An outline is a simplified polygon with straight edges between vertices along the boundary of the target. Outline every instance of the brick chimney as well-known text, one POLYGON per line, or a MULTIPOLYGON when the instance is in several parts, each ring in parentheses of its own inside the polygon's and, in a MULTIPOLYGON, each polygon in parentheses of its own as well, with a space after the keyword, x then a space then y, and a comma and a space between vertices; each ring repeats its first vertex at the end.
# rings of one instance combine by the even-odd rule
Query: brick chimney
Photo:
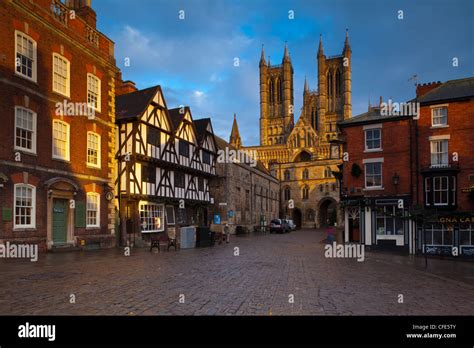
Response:
POLYGON ((416 96, 419 97, 427 93, 435 88, 439 87, 442 83, 439 81, 435 82, 433 82, 422 84, 417 84, 416 89, 416 96))
POLYGON ((117 76, 117 83, 115 91, 115 93, 117 96, 134 92, 138 90, 134 82, 129 80, 123 81, 122 78, 122 72, 120 71, 117 76))
POLYGON ((69 7, 70 7, 76 11, 76 15, 82 18, 89 25, 93 28, 96 29, 96 14, 94 10, 92 9, 91 4, 91 0, 69 0, 69 7))

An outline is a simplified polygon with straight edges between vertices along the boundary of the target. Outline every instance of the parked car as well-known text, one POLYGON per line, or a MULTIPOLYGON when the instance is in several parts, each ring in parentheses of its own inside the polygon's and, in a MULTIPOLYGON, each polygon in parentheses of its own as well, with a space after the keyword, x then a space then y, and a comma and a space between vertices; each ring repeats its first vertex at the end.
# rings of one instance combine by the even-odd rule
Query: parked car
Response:
POLYGON ((275 219, 270 221, 270 233, 285 233, 290 232, 291 229, 288 223, 283 219, 275 219))
POLYGON ((285 219, 286 222, 289 226, 291 231, 292 231, 296 230, 296 226, 293 220, 291 220, 285 219))

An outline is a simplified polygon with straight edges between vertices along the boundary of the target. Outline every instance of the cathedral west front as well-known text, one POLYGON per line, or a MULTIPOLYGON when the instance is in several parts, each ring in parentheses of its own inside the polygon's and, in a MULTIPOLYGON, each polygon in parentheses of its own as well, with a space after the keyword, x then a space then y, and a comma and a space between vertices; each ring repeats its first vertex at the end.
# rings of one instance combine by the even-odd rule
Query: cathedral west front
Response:
POLYGON ((305 228, 321 227, 328 224, 340 226, 343 222, 342 215, 338 208, 339 198, 339 182, 336 177, 339 170, 338 166, 342 163, 336 123, 352 117, 351 100, 351 51, 347 30, 342 54, 331 56, 325 54, 321 36, 316 58, 317 64, 317 77, 318 85, 316 90, 311 90, 305 78, 302 110, 295 125, 294 118, 293 68, 288 47, 286 44, 281 64, 271 65, 270 58, 266 59, 263 47, 259 64, 260 78, 260 144, 256 146, 246 146, 242 144, 235 117, 229 142, 234 147, 255 153, 258 159, 280 182, 280 216, 294 220, 297 226, 305 228))

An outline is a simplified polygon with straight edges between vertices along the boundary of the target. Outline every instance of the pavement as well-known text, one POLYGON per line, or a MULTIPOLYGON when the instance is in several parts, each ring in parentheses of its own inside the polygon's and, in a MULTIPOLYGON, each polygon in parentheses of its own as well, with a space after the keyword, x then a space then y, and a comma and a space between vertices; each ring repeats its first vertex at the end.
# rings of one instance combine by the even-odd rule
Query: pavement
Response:
POLYGON ((353 258, 326 258, 324 254, 324 232, 317 230, 300 230, 285 234, 252 234, 245 236, 231 236, 230 243, 207 248, 163 251, 159 253, 140 248, 133 248, 127 257, 122 249, 115 249, 53 254, 49 253, 41 254, 37 262, 16 259, 0 260, 0 314, 5 315, 474 315, 474 263, 453 260, 429 259, 426 269, 424 257, 418 257, 377 252, 365 252, 365 261, 359 262, 353 258))

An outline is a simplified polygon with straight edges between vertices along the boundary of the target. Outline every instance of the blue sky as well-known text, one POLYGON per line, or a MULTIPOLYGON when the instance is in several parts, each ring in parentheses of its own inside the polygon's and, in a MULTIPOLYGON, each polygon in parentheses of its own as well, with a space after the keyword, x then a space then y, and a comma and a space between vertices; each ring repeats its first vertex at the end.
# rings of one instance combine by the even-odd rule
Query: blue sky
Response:
POLYGON ((325 55, 336 55, 342 52, 346 27, 349 31, 352 53, 352 94, 353 116, 366 111, 369 97, 373 103, 381 96, 398 101, 408 100, 414 96, 414 82, 407 79, 417 73, 419 82, 444 81, 474 75, 474 0, 316 0, 308 1, 247 0, 95 0, 92 7, 97 11, 98 29, 110 37, 116 43, 115 54, 124 78, 133 80, 139 89, 159 84, 163 87, 168 106, 190 105, 194 118, 211 117, 216 134, 228 140, 234 113, 236 113, 244 146, 259 144, 259 73, 258 66, 262 43, 273 64, 281 64, 285 40, 288 44, 294 71, 295 120, 299 117, 302 101, 303 83, 306 74, 311 89, 317 89, 317 72, 316 57, 319 34, 323 35, 325 55), (179 20, 179 10, 184 10, 185 20, 179 20), (130 67, 124 67, 125 57, 130 58, 130 67), (459 65, 453 68, 452 59, 458 58, 459 65), (403 19, 398 19, 398 10, 403 10, 403 19), (239 58, 240 66, 234 67, 235 57, 239 58), (294 11, 294 19, 289 19, 289 11, 294 11))

